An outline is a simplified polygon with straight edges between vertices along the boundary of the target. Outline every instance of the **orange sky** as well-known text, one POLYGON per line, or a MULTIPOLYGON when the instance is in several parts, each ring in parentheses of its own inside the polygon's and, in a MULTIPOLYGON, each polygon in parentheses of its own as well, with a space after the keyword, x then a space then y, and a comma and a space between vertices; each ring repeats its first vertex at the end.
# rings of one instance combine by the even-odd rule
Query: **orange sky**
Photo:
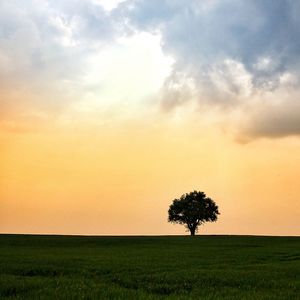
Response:
POLYGON ((296 138, 287 138, 279 142, 275 140, 258 140, 248 144, 239 144, 215 128, 196 128, 187 122, 178 126, 164 122, 152 126, 147 122, 135 123, 126 123, 112 128, 51 128, 25 133, 1 132, 1 189, 0 224, 1 232, 14 233, 106 234, 183 234, 186 230, 181 226, 167 223, 167 210, 172 200, 184 193, 196 189, 204 191, 219 204, 221 215, 218 223, 208 224, 200 228, 200 233, 211 234, 250 234, 299 235, 300 158, 298 154, 300 143, 296 138))

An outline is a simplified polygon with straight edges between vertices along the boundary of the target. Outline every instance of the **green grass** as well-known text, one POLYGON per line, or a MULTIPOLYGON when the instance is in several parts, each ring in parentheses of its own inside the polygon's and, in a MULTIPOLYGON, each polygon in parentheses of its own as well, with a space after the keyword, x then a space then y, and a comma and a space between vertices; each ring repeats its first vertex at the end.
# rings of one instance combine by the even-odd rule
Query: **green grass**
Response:
POLYGON ((89 237, 55 236, 5 235, 0 235, 0 299, 7 299, 300 299, 300 237, 295 237, 220 236, 136 237, 89 237))

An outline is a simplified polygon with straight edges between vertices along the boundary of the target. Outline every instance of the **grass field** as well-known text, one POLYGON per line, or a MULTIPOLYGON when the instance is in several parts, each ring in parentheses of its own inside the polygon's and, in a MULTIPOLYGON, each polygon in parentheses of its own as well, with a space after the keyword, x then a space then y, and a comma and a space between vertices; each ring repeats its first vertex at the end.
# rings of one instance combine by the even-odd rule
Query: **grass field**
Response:
POLYGON ((129 237, 92 237, 58 236, 0 235, 0 299, 9 299, 300 299, 300 237, 217 236, 129 237))

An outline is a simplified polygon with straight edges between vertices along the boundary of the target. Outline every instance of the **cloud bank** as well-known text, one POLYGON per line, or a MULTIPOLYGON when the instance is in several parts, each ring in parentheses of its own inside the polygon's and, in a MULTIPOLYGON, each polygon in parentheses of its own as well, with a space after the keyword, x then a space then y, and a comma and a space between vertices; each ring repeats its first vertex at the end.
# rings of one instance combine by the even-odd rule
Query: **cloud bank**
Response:
POLYGON ((131 22, 137 27, 143 30, 159 30, 162 34, 164 51, 175 58, 176 64, 171 75, 166 82, 163 100, 163 107, 170 109, 183 105, 192 98, 188 95, 191 91, 200 105, 204 103, 214 106, 225 107, 228 114, 228 107, 234 111, 238 110, 249 123, 243 126, 249 135, 275 137, 300 134, 299 84, 300 66, 300 20, 298 14, 300 7, 299 1, 276 1, 266 0, 262 1, 254 0, 245 2, 237 0, 213 1, 135 1, 133 6, 128 12, 131 22), (190 89, 186 86, 187 77, 192 84, 190 89))
MULTIPOLYGON (((182 108, 190 102, 198 106, 197 111, 218 110, 219 115, 239 128, 240 134, 253 138, 262 136, 271 137, 281 137, 291 135, 300 135, 300 85, 299 81, 300 69, 300 2, 289 0, 275 1, 205 0, 201 1, 191 0, 155 0, 151 1, 141 0, 116 1, 110 5, 105 1, 88 0, 80 1, 40 1, 30 0, 23 3, 13 0, 0 3, 0 87, 2 95, 0 104, 3 112, 17 106, 21 109, 27 107, 37 111, 49 110, 58 111, 68 103, 73 103, 77 99, 85 99, 86 94, 91 92, 90 86, 85 80, 93 57, 98 57, 102 50, 116 46, 121 39, 144 34, 159 36, 160 44, 165 56, 173 59, 172 69, 160 88, 159 97, 163 112, 171 112, 182 108)), ((97 59, 100 74, 103 60, 97 59)), ((130 99, 123 99, 130 107, 130 99)))

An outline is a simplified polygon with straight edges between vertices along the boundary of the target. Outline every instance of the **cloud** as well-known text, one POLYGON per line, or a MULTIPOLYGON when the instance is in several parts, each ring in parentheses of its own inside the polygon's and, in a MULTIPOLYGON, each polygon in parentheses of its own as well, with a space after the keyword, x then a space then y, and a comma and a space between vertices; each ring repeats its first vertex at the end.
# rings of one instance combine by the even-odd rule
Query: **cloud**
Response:
POLYGON ((4 122, 2 128, 17 128, 16 122, 25 123, 39 116, 38 120, 46 122, 56 120, 71 120, 77 117, 83 119, 89 115, 94 120, 97 114, 97 120, 110 117, 112 113, 108 110, 115 110, 115 114, 120 116, 147 111, 149 107, 137 108, 136 102, 142 103, 147 97, 151 98, 159 89, 169 72, 173 60, 165 56, 162 52, 160 44, 160 35, 141 31, 129 26, 127 18, 118 10, 118 6, 125 1, 79 0, 70 1, 64 0, 43 1, 30 0, 25 3, 13 0, 0 3, 0 90, 1 94, 0 105, 0 121, 4 122))
MULTIPOLYGON (((272 98, 281 97, 277 91, 287 87, 282 78, 291 76, 299 79, 300 71, 300 20, 297 14, 300 4, 296 1, 289 0, 279 1, 266 0, 238 1, 240 0, 186 1, 153 0, 155 1, 137 0, 131 2, 130 9, 122 8, 129 16, 132 25, 141 30, 158 31, 162 34, 162 45, 165 53, 174 57, 176 64, 162 91, 162 107, 168 110, 183 105, 187 102, 196 101, 201 105, 205 102, 212 107, 216 106, 225 108, 227 114, 230 107, 233 111, 239 110, 247 115, 247 120, 255 125, 254 135, 261 133, 266 136, 275 137, 300 133, 295 111, 299 110, 298 98, 292 100, 280 100, 282 105, 274 107, 270 105, 263 113, 261 107, 265 107, 264 100, 269 93, 273 93, 272 98), (253 109, 251 118, 247 110, 252 98, 256 98, 261 96, 261 101, 255 101, 257 107, 253 109), (190 90, 186 84, 187 77, 193 86, 190 90), (295 121, 290 118, 290 114, 295 117, 295 121), (276 120, 276 125, 271 124, 276 120)), ((286 90, 295 93, 300 90, 298 79, 286 90)))
POLYGON ((165 51, 172 53, 177 59, 178 67, 185 68, 191 68, 196 74, 203 71, 204 65, 206 69, 212 63, 229 59, 241 62, 250 73, 254 74, 254 81, 264 76, 266 80, 274 77, 274 73, 282 73, 287 68, 291 68, 295 60, 298 61, 299 55, 300 43, 298 39, 300 32, 298 19, 295 15, 295 1, 263 1, 255 0, 244 2, 237 0, 213 1, 157 1, 150 1, 135 1, 134 9, 129 10, 130 18, 136 26, 145 30, 160 30, 164 38, 163 44, 165 51), (256 68, 263 59, 267 59, 269 63, 269 68, 256 68))
POLYGON ((247 108, 247 115, 240 124, 242 130, 239 138, 249 141, 255 138, 266 137, 276 138, 295 135, 299 135, 300 131, 300 92, 285 87, 277 90, 276 93, 270 93, 263 96, 259 99, 259 105, 255 104, 255 100, 253 104, 249 104, 247 108))
POLYGON ((6 67, 7 75, 14 76, 14 80, 20 77, 20 81, 44 79, 66 79, 73 78, 81 71, 84 64, 84 57, 90 53, 95 47, 103 46, 113 40, 117 34, 118 29, 109 16, 102 7, 89 1, 39 1, 31 0, 24 3, 12 0, 12 1, 0 3, 1 21, 1 32, 0 57, 6 61, 7 69, 6 67))
POLYGON ((300 130, 300 104, 297 105, 293 105, 293 109, 291 110, 284 107, 271 107, 264 110, 260 111, 255 114, 253 119, 256 125, 250 127, 248 132, 251 137, 280 137, 299 134, 300 130))
POLYGON ((5 121, 6 116, 18 115, 23 119, 25 114, 32 115, 56 114, 68 107, 96 107, 84 101, 109 101, 117 98, 128 106, 135 105, 137 96, 142 99, 141 87, 144 78, 153 78, 153 95, 148 95, 154 98, 154 87, 160 91, 159 99, 162 110, 169 113, 192 104, 196 113, 201 112, 217 111, 221 120, 227 118, 228 122, 240 129, 239 135, 255 138, 260 136, 275 137, 300 134, 298 119, 300 87, 300 20, 298 16, 300 5, 298 1, 286 0, 278 1, 198 0, 116 0, 112 1, 100 0, 30 0, 23 2, 13 0, 0 2, 0 79, 1 105, 0 119, 5 121), (117 95, 115 85, 119 79, 122 83, 122 93, 117 95), (149 68, 149 77, 145 75, 144 67, 149 68), (105 80, 101 77, 105 72, 109 74, 105 80), (125 76, 131 70, 137 74, 125 76), (156 71, 160 63, 163 70, 156 71), (109 91, 114 89, 114 97, 109 91), (151 69, 153 59, 155 68, 151 69))
POLYGON ((5 112, 18 111, 20 115, 27 113, 31 114, 40 111, 52 114, 62 109, 71 102, 82 96, 81 78, 85 75, 89 57, 101 49, 112 43, 122 30, 112 19, 107 11, 100 5, 91 1, 45 1, 30 0, 25 2, 12 1, 0 1, 0 66, 1 118, 5 118, 5 112))

